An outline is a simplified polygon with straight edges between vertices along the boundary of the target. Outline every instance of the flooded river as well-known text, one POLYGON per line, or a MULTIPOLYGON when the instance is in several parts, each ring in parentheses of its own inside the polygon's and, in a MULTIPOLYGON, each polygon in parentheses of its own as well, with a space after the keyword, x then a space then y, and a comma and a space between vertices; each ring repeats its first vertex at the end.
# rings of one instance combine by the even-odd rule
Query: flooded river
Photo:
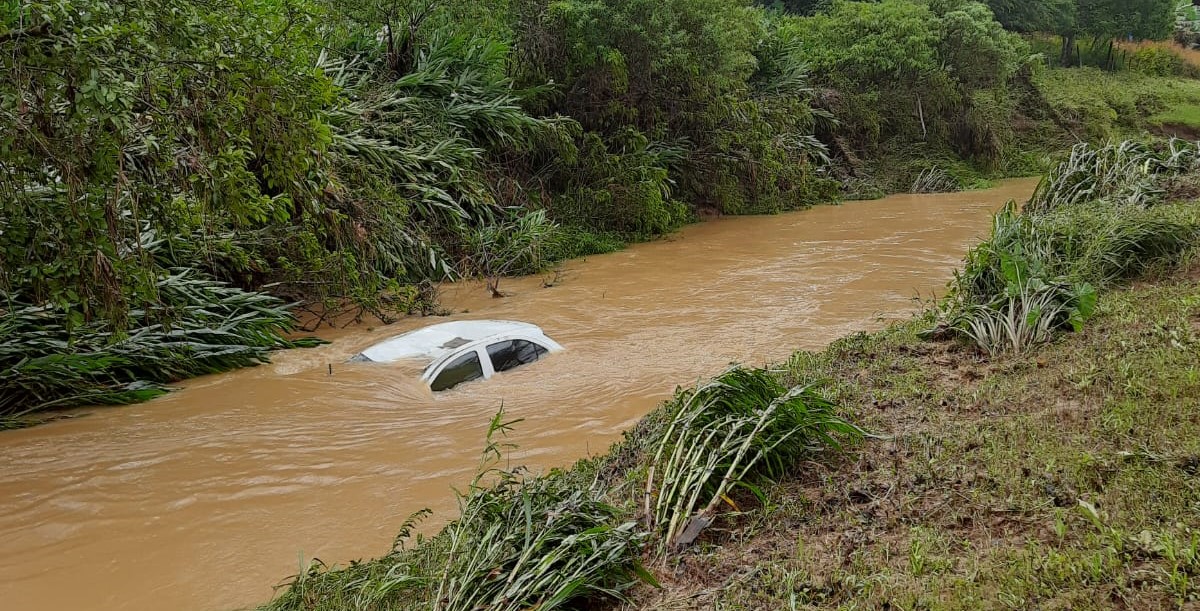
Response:
POLYGON ((91 415, 0 435, 0 608, 27 611, 102 609, 132 611, 233 609, 267 601, 275 584, 315 556, 330 563, 383 554, 406 516, 424 506, 436 510, 430 528, 454 516, 451 486, 466 484, 481 448, 488 419, 501 406, 520 422, 514 437, 522 462, 540 468, 563 465, 605 448, 676 387, 717 372, 732 360, 757 365, 786 357, 795 348, 818 348, 840 336, 908 315, 918 293, 926 297, 943 286, 967 247, 988 231, 990 213, 1007 200, 1028 198, 1035 181, 1017 179, 990 190, 944 195, 898 196, 769 217, 724 218, 689 227, 665 240, 568 263, 552 288, 542 286, 550 276, 503 280, 500 288, 511 296, 494 300, 480 284, 448 286, 442 297, 455 319, 498 318, 535 322, 567 349, 541 362, 433 396, 406 367, 344 361, 378 340, 444 319, 410 319, 385 327, 361 326, 320 333, 333 343, 319 348, 278 353, 271 365, 189 381, 177 393, 137 406, 94 410, 91 415))

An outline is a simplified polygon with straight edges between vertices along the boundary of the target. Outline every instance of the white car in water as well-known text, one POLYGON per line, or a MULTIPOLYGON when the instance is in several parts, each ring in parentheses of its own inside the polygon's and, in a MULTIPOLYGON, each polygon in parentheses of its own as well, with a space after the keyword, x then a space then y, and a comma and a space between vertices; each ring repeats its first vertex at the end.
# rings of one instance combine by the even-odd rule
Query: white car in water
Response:
POLYGON ((536 361, 547 353, 563 350, 562 346, 552 340, 536 325, 521 322, 498 320, 475 320, 442 323, 408 332, 367 348, 350 360, 357 362, 392 362, 402 360, 417 360, 427 363, 421 378, 433 391, 447 390, 459 384, 473 380, 491 378, 494 374, 536 361))

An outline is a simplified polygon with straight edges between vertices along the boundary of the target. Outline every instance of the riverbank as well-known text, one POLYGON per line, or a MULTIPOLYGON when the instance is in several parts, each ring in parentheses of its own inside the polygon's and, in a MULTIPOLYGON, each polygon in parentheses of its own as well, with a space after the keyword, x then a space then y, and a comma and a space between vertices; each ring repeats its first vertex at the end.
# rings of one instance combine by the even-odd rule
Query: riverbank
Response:
POLYGON ((923 316, 880 333, 853 335, 822 351, 797 353, 786 364, 761 370, 734 369, 677 396, 641 421, 609 454, 539 478, 501 465, 504 417, 497 416, 477 480, 460 498, 462 517, 432 539, 400 537, 389 556, 334 571, 315 565, 268 609, 554 608, 580 598, 639 608, 685 608, 727 604, 737 608, 817 608, 849 605, 956 608, 984 605, 1154 608, 1187 602, 1199 593, 1192 580, 1200 568, 1195 467, 1200 420, 1192 411, 1200 399, 1200 270, 1195 263, 1200 202, 1178 196, 1179 180, 1190 181, 1196 150, 1172 143, 1166 151, 1126 145, 1080 150, 1051 174, 1022 213, 1009 208, 997 216, 991 238, 972 250, 946 298, 923 316), (1123 170, 1090 175, 1092 166, 1123 170))
MULTIPOLYGON (((655 609, 724 606, 748 609, 878 607, 890 604, 905 608, 973 608, 997 604, 1020 608, 1172 608, 1197 599, 1200 570, 1200 479, 1200 416, 1194 410, 1200 402, 1200 265, 1105 295, 1090 327, 1032 354, 992 360, 982 359, 951 343, 932 344, 919 338, 928 321, 918 320, 877 333, 851 336, 818 353, 799 352, 779 372, 787 384, 822 378, 847 417, 878 436, 844 456, 825 456, 799 465, 763 491, 761 501, 746 493, 736 498, 737 508, 691 550, 648 567, 660 586, 640 585, 623 608, 655 609)), ((403 601, 385 595, 371 605, 357 605, 340 587, 381 585, 397 565, 386 558, 337 573, 313 572, 272 609, 408 609, 403 601)), ((644 441, 647 423, 600 463, 581 463, 567 477, 576 485, 629 465, 644 441)))
POLYGON ((1191 608, 1200 595, 1200 478, 1200 264, 1104 296, 1089 327, 1028 355, 984 360, 954 345, 920 340, 924 320, 897 326, 882 333, 849 337, 819 353, 798 353, 781 371, 787 381, 828 378, 833 395, 855 422, 880 436, 847 456, 803 465, 765 491, 765 502, 744 510, 732 527, 655 571, 662 588, 641 587, 633 596, 632 608, 884 608, 1191 608))

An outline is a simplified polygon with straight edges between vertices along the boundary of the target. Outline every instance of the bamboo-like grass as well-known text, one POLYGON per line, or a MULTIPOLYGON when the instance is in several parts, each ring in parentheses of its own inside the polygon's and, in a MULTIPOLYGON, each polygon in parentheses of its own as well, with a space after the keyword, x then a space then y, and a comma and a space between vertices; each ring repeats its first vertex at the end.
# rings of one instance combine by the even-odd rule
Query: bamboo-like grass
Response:
POLYGON ((932 193, 944 193, 961 191, 963 187, 960 182, 940 167, 933 166, 922 170, 914 180, 910 188, 910 192, 923 194, 932 193))
POLYGON ((505 422, 502 409, 489 425, 488 442, 475 478, 466 492, 458 494, 461 517, 442 532, 449 546, 438 583, 429 607, 437 611, 472 611, 479 609, 510 611, 558 609, 581 597, 617 597, 640 580, 654 581, 641 567, 639 557, 645 534, 615 506, 604 500, 608 491, 595 480, 589 485, 562 476, 535 477, 522 469, 496 469, 506 446, 498 442, 497 435, 506 434, 517 421, 505 422))
POLYGON ((1163 201, 1163 178, 1193 173, 1200 168, 1200 144, 1174 139, 1159 145, 1128 142, 1097 147, 1080 145, 1040 183, 1028 205, 1020 212, 1012 202, 994 217, 991 237, 971 250, 937 311, 942 324, 992 356, 1007 352, 1022 352, 1052 339, 1058 330, 1080 327, 1095 307, 1097 289, 1176 263, 1200 239, 1200 221, 1163 201))
POLYGON ((1039 183, 1026 208, 1031 213, 1043 213, 1057 208, 1096 202, 1145 204, 1164 191, 1158 186, 1157 177, 1191 173, 1200 168, 1200 143, 1172 138, 1157 148, 1150 144, 1128 140, 1096 147, 1086 143, 1077 144, 1066 159, 1057 166, 1039 183))
POLYGON ((124 404, 147 400, 167 391, 166 384, 185 378, 264 363, 273 349, 313 345, 316 339, 287 340, 284 335, 295 322, 282 301, 268 295, 242 290, 182 269, 161 277, 156 285, 159 303, 152 307, 130 309, 125 332, 116 328, 110 321, 95 320, 68 327, 68 318, 57 306, 28 304, 19 294, 0 294, 0 397, 0 413, 11 426, 20 422, 17 418, 45 410, 92 404, 124 404))
POLYGON ((291 583, 286 591, 268 607, 275 611, 310 610, 350 610, 519 611, 533 609, 548 611, 569 607, 583 599, 618 598, 635 583, 655 581, 640 563, 641 546, 648 536, 624 510, 605 499, 609 490, 597 480, 587 482, 562 471, 535 477, 523 469, 498 469, 505 446, 497 439, 516 422, 505 422, 502 410, 489 426, 488 441, 476 475, 466 491, 458 493, 460 517, 431 539, 418 538, 412 548, 404 548, 413 521, 407 522, 391 554, 380 559, 331 571, 318 562, 291 583))
POLYGON ((699 387, 678 401, 652 460, 645 487, 644 510, 649 528, 659 534, 659 554, 677 551, 692 543, 706 527, 712 524, 722 503, 732 504, 728 495, 739 486, 758 493, 757 485, 765 478, 782 476, 803 456, 826 449, 840 450, 844 441, 860 440, 864 432, 837 415, 835 407, 813 384, 787 389, 768 371, 734 367, 699 387))

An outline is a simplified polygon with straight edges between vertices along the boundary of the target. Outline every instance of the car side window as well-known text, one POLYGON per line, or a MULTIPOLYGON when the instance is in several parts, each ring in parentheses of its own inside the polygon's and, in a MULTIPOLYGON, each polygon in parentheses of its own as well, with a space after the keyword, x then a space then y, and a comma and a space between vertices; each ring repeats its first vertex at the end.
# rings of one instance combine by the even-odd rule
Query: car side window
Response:
POLYGON ((431 384, 431 389, 436 392, 449 389, 459 384, 482 378, 483 373, 480 361, 476 352, 473 350, 448 363, 438 375, 431 384))
POLYGON ((499 342, 488 346, 487 351, 492 361, 494 371, 499 372, 506 371, 515 367, 536 361, 547 352, 546 348, 533 342, 518 339, 499 342))

